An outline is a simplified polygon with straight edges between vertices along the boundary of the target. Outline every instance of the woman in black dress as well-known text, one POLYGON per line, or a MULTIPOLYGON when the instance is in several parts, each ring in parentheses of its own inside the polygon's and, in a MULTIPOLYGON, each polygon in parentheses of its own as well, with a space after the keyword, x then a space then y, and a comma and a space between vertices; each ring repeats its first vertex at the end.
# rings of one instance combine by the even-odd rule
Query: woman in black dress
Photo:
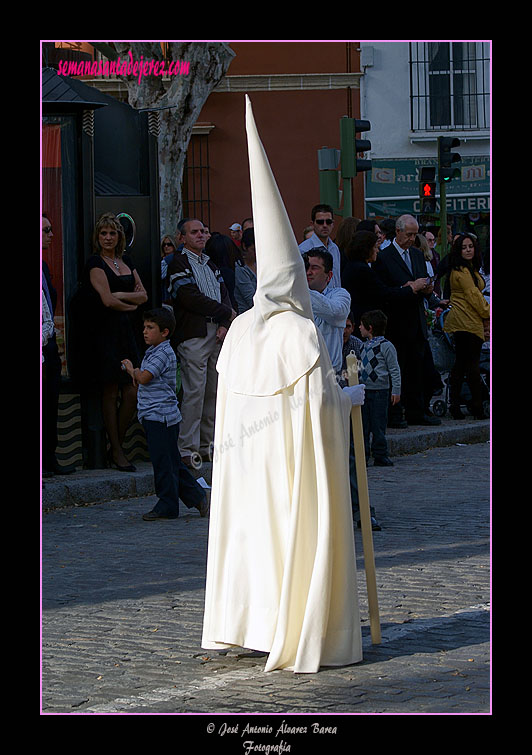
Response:
POLYGON ((93 254, 88 259, 84 269, 82 285, 87 293, 87 307, 84 314, 85 324, 82 348, 85 355, 84 377, 101 388, 103 417, 110 445, 108 461, 122 471, 134 471, 122 448, 124 437, 136 409, 136 399, 137 389, 128 374, 121 369, 121 361, 127 357, 135 364, 140 364, 140 355, 130 314, 148 300, 146 292, 131 258, 124 253, 126 242, 124 230, 118 219, 111 213, 104 213, 97 222, 93 235, 93 254), (121 402, 117 408, 119 393, 121 402))

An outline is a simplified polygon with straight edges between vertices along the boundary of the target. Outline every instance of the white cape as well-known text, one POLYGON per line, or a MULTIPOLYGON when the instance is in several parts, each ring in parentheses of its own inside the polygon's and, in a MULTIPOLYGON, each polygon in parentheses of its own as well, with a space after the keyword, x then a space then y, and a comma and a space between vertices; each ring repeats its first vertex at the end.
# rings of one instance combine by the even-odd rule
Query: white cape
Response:
MULTIPOLYGON (((245 362, 246 342, 253 330, 254 313, 252 309, 235 319, 226 337, 218 363, 219 372, 204 621, 202 647, 209 650, 237 646, 269 653, 265 671, 288 667, 295 672, 317 672, 320 666, 353 664, 362 660, 362 649, 349 478, 349 422, 351 402, 338 387, 322 336, 312 324, 318 342, 308 343, 309 321, 297 316, 287 338, 295 352, 304 343, 303 351, 314 352, 314 361, 303 374, 298 368, 292 370, 293 382, 286 384, 290 371, 280 362, 279 343, 266 339, 254 368, 269 371, 270 381, 259 371, 255 373, 255 384, 262 387, 258 392, 245 389, 254 382, 249 362, 245 362), (269 386, 272 393, 260 395, 269 386)), ((306 360, 300 353, 296 361, 300 366, 306 360)), ((290 355, 289 342, 282 351, 290 355)))

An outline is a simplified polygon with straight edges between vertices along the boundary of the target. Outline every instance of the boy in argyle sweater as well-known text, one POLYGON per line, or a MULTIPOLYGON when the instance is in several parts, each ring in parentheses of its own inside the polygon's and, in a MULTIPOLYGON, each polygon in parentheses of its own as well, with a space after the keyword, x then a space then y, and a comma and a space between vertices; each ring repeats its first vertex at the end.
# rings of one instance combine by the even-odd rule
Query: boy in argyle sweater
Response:
POLYGON ((399 402, 401 389, 401 375, 396 350, 393 344, 384 337, 387 323, 387 316, 381 310, 372 310, 361 315, 360 334, 365 340, 361 348, 359 381, 365 384, 365 401, 362 407, 362 414, 366 460, 372 455, 376 466, 392 466, 393 462, 388 457, 386 434, 389 404, 394 405, 399 402))

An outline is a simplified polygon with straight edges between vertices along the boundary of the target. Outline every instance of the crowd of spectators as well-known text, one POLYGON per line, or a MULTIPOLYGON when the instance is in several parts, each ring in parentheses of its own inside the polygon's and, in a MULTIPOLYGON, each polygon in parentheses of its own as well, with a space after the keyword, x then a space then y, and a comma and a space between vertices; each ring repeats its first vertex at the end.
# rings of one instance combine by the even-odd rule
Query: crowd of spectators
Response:
MULTIPOLYGON (((364 409, 367 457, 373 452, 376 464, 389 464, 383 428, 440 424, 429 407, 432 396, 442 389, 441 377, 435 369, 428 338, 429 312, 449 312, 444 325, 457 354, 450 380, 452 417, 464 418, 460 405, 461 386, 465 380, 472 394, 472 417, 484 418, 479 386, 479 358, 482 345, 489 337, 489 265, 482 259, 477 238, 471 233, 448 234, 445 246, 435 228, 421 227, 412 215, 381 219, 343 218, 336 229, 333 209, 324 203, 312 207, 309 225, 301 231, 299 247, 306 267, 315 322, 324 337, 338 382, 345 385, 345 355, 353 346, 360 361, 360 375, 370 383, 378 376, 378 410, 364 409), (368 352, 378 367, 368 366, 368 352), (381 355, 385 354, 388 366, 384 371, 381 355)), ((254 219, 228 225, 227 233, 211 232, 199 218, 183 218, 175 232, 161 237, 161 304, 172 311, 176 324, 167 338, 176 355, 179 378, 180 415, 179 450, 184 466, 195 469, 212 456, 217 382, 216 363, 224 338, 234 318, 251 308, 257 284, 254 219)), ((100 392, 108 446, 108 463, 121 471, 135 470, 123 448, 124 435, 136 410, 138 384, 128 370, 121 369, 122 361, 139 368, 142 359, 131 316, 148 298, 132 257, 127 254, 123 229, 118 219, 108 212, 99 219, 93 234, 93 255, 87 260, 72 315, 76 322, 79 348, 73 356, 82 385, 100 392)), ((55 294, 47 265, 43 262, 42 352, 43 372, 43 475, 71 472, 56 461, 59 366, 53 326, 55 294)), ((43 214, 43 250, 49 247, 53 235, 50 220, 43 214)))

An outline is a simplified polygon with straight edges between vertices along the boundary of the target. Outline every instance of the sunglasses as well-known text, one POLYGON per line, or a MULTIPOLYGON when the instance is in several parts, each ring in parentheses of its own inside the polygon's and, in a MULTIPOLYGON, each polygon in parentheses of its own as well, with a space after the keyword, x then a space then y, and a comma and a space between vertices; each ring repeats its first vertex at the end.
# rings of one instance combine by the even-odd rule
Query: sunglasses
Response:
POLYGON ((174 244, 170 242, 166 242, 162 245, 165 247, 170 247, 174 248, 174 244))
POLYGON ((332 219, 316 219, 315 222, 320 225, 323 225, 324 223, 328 225, 332 225, 333 221, 332 219))
POLYGON ((47 234, 51 232, 52 231, 52 227, 51 226, 47 226, 42 229, 43 232, 47 234))

